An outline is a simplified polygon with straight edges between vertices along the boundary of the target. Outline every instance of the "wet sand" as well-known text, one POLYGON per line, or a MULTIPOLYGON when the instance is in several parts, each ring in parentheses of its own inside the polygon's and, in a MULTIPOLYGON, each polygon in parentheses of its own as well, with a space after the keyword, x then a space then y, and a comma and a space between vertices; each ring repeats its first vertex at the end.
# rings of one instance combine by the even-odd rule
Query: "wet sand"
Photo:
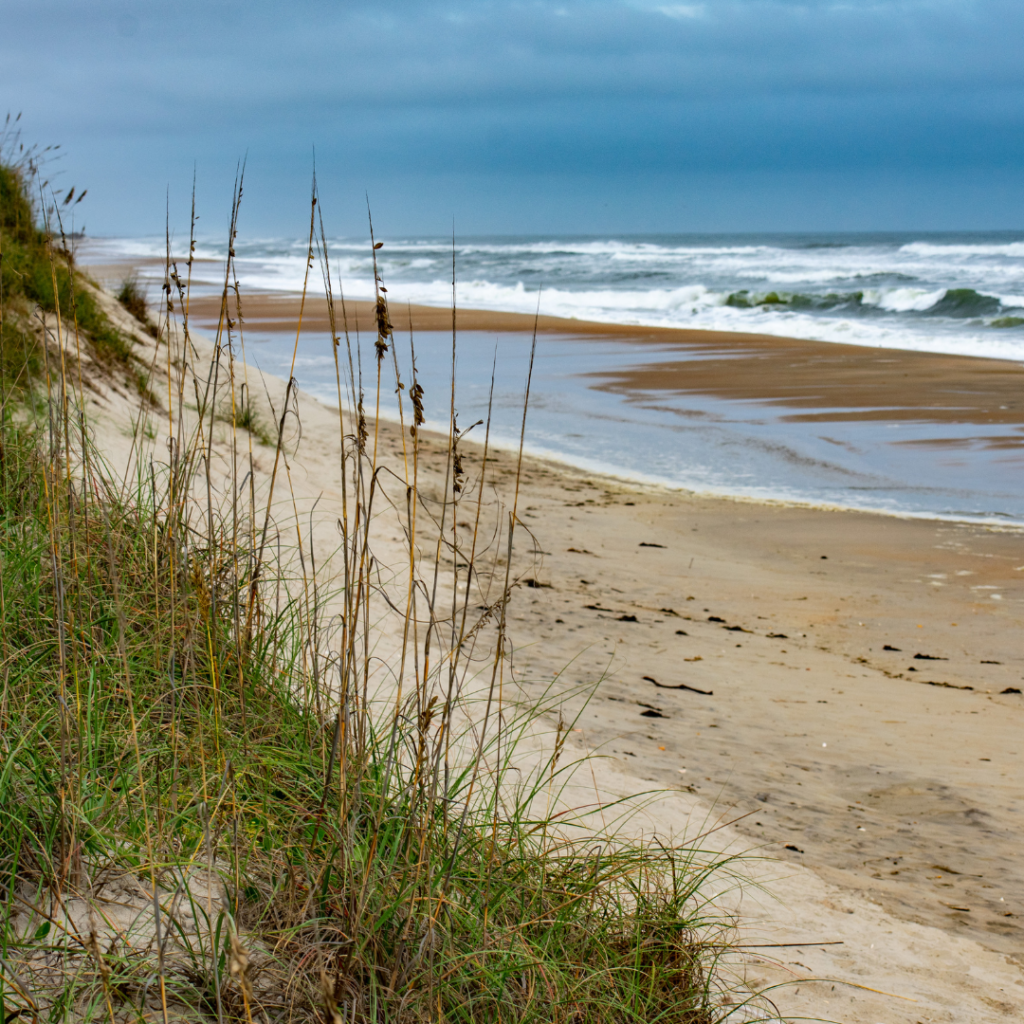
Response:
MULTIPOLYGON (((978 438, 986 447, 1017 448, 1024 445, 1024 366, 1007 361, 818 342, 763 335, 612 325, 540 316, 536 321, 540 333, 668 346, 665 360, 602 375, 594 386, 629 396, 693 393, 729 400, 765 402, 793 410, 784 419, 811 421, 917 421, 971 424, 980 427, 978 438)), ((300 303, 296 297, 257 295, 244 299, 244 324, 253 331, 295 331, 300 303)), ((463 330, 532 332, 536 318, 524 314, 459 310, 456 324, 463 330)), ((452 329, 451 310, 418 306, 392 308, 391 316, 396 330, 439 331, 452 329)), ((325 301, 307 298, 302 319, 304 330, 330 331, 325 301)), ((346 307, 350 330, 373 330, 373 310, 369 302, 347 302, 346 307)), ((192 301, 191 314, 206 328, 215 327, 221 300, 203 297, 192 301)), ((952 442, 941 438, 936 444, 969 444, 968 438, 952 442)))
MULTIPOLYGON (((602 376, 594 387, 633 397, 689 392, 727 400, 767 402, 793 411, 784 418, 796 421, 918 421, 977 425, 980 429, 972 438, 939 438, 908 443, 958 447, 979 445, 996 449, 1024 448, 1024 365, 1009 361, 810 341, 767 335, 618 325, 486 310, 457 310, 459 329, 505 332, 537 332, 669 347, 664 360, 602 376)), ((253 331, 295 331, 300 307, 299 295, 256 293, 243 298, 244 326, 253 331)), ((446 331, 453 327, 450 308, 394 305, 390 315, 397 331, 446 331)), ((327 332, 332 328, 325 299, 308 296, 301 310, 305 330, 327 332)), ((373 331, 373 304, 367 301, 347 301, 344 307, 350 331, 373 331)), ((215 327, 220 311, 220 297, 204 296, 192 298, 189 313, 206 329, 215 327)), ((118 282, 132 267, 126 263, 87 268, 105 283, 118 282)), ((340 305, 336 311, 337 330, 344 330, 340 305)))

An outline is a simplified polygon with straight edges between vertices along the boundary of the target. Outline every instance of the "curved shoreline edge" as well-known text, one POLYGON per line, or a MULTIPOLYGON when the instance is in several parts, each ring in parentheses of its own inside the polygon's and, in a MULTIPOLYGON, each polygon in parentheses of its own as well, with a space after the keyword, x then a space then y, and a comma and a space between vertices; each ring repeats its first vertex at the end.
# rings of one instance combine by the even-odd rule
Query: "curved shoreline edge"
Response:
MULTIPOLYGON (((587 323, 542 316, 536 319, 537 333, 583 344, 608 342, 658 348, 653 362, 648 348, 637 362, 592 374, 582 370, 580 378, 593 377, 590 388, 640 402, 661 396, 760 404, 791 423, 877 425, 899 423, 934 431, 934 436, 899 442, 941 449, 970 442, 1003 458, 1024 457, 1024 366, 1005 360, 808 341, 771 336, 665 328, 652 329, 587 323)), ((555 451, 543 445, 526 445, 531 456, 614 480, 705 496, 915 519, 970 523, 997 529, 1019 530, 1024 524, 1008 513, 917 510, 799 496, 782 488, 773 493, 751 493, 751 489, 693 485, 555 451)), ((299 297, 259 294, 244 299, 244 321, 249 332, 293 332, 298 328, 299 297)), ((461 331, 491 331, 529 337, 536 318, 523 314, 458 309, 455 322, 461 331)), ((397 332, 440 332, 452 329, 452 310, 418 306, 396 307, 390 312, 397 332)), ((331 328, 325 301, 308 298, 302 310, 302 330, 327 334, 331 328)), ((203 327, 215 326, 220 312, 220 299, 194 298, 190 313, 203 327)), ((373 308, 368 302, 346 303, 350 331, 365 331, 373 322, 373 308)))

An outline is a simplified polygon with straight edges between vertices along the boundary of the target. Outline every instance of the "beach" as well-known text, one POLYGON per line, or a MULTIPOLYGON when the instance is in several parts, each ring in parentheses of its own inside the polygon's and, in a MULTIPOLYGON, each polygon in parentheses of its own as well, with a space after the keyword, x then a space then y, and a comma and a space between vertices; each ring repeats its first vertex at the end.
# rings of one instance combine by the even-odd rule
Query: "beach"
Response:
MULTIPOLYGON (((526 460, 519 498, 519 520, 530 533, 518 536, 513 560, 520 583, 510 608, 511 666, 524 700, 560 687, 574 750, 595 753, 594 787, 602 798, 664 790, 647 827, 675 832, 713 829, 716 844, 753 855, 750 873, 770 893, 722 896, 738 916, 741 940, 752 946, 748 984, 787 983, 773 996, 785 1015, 808 1014, 852 1022, 1010 1019, 1023 1006, 1019 779, 1024 705, 1018 634, 1024 590, 1024 539, 1016 528, 705 495, 598 474, 547 459, 526 460)), ((961 357, 869 350, 751 337, 704 337, 694 331, 673 344, 767 352, 760 374, 701 379, 700 388, 751 388, 806 411, 784 362, 802 352, 809 387, 817 360, 830 387, 847 394, 870 385, 873 360, 919 360, 918 387, 856 401, 856 409, 900 407, 907 416, 955 418, 980 437, 1016 429, 1022 409, 1012 396, 1018 365, 961 357), (964 397, 936 411, 958 389, 964 397)), ((330 407, 302 396, 303 440, 290 469, 299 495, 331 523, 333 442, 330 407)), ((295 330, 297 299, 259 296, 246 301, 246 329, 295 330)), ((460 329, 521 331, 534 325, 510 314, 459 312, 460 329)), ((490 452, 495 492, 508 501, 515 474, 513 453, 490 452)), ((414 331, 450 329, 451 311, 413 309, 414 331)), ((217 320, 218 303, 193 299, 189 315, 207 329, 217 320)), ((577 335, 597 327, 541 317, 539 331, 577 335)), ((443 442, 422 437, 425 471, 440 474, 443 442)), ((402 447, 396 425, 382 419, 378 443, 393 457, 402 447)), ((307 301, 303 329, 322 329, 323 308, 307 301)), ((479 467, 480 442, 465 441, 468 473, 479 467)), ((348 315, 370 323, 367 308, 349 304, 348 315)), ((640 347, 646 335, 616 329, 640 347)))
POLYGON ((1 40, 10 109, 0 129, 0 861, 4 902, 0 1020, 230 1024, 997 1024, 1024 1021, 1024 138, 1020 2, 668 2, 192 5, 173 17, 147 4, 71 4, 8 3, 1 40))
MULTIPOLYGON (((698 362, 667 359, 641 369, 625 370, 604 388, 621 392, 688 390, 734 401, 751 400, 775 403, 811 421, 869 420, 913 420, 991 425, 988 443, 1009 449, 1024 444, 1024 400, 1021 396, 1024 369, 1019 362, 820 342, 756 334, 621 325, 485 310, 458 310, 456 318, 458 330, 493 333, 538 331, 540 335, 595 339, 612 338, 640 346, 652 344, 705 357, 698 362)), ((298 303, 294 297, 262 294, 245 297, 243 311, 247 330, 293 333, 298 325, 298 303)), ((452 313, 448 309, 420 306, 397 306, 390 314, 397 331, 435 332, 452 330, 452 313)), ((331 328, 326 302, 318 296, 304 300, 301 323, 306 331, 325 332, 331 328)), ((347 305, 350 330, 371 331, 374 321, 372 303, 352 300, 347 305)), ((193 298, 190 311, 207 328, 215 326, 220 306, 219 297, 193 298)), ((336 312, 336 327, 345 326, 336 312)))
MULTIPOLYGON (((791 339, 773 336, 600 324, 539 317, 525 437, 526 451, 607 475, 696 492, 988 523, 1024 525, 1024 404, 1020 397, 1022 370, 1020 361, 791 339)), ((452 362, 455 358, 457 408, 463 424, 490 419, 492 437, 507 447, 518 445, 525 378, 531 358, 534 317, 460 310, 453 354, 451 312, 396 305, 391 312, 399 366, 409 366, 414 351, 428 424, 441 428, 447 422, 452 362)), ((258 295, 244 300, 245 355, 273 374, 289 376, 295 346, 298 304, 289 313, 287 298, 258 295)), ((306 390, 327 401, 338 401, 329 325, 323 302, 305 300, 294 372, 306 390)), ((373 322, 367 304, 346 303, 346 319, 336 310, 336 330, 356 344, 373 322)), ((216 328, 220 300, 196 298, 192 313, 207 330, 216 328)), ((398 410, 389 391, 381 410, 393 417, 398 410)))
MULTIPOLYGON (((456 257, 457 276, 445 286, 440 248, 430 240, 388 243, 374 256, 387 280, 399 365, 408 368, 415 354, 428 425, 445 429, 453 365, 461 423, 489 420, 497 444, 518 445, 523 390, 535 327, 537 338, 525 450, 599 473, 696 492, 994 524, 1024 525, 1024 406, 1019 399, 1023 351, 1013 292, 1023 290, 1021 243, 994 237, 927 240, 760 238, 628 240, 466 240, 448 253, 448 274, 456 257), (487 297, 500 308, 475 308, 471 299, 487 297), (753 282, 770 289, 756 305, 753 282), (459 308, 453 322, 449 302, 454 294, 459 308), (433 297, 433 305, 415 304, 421 294, 433 297), (580 309, 572 318, 549 314, 580 309)), ((237 259, 243 309, 232 311, 242 354, 270 374, 297 377, 308 393, 337 402, 329 310, 312 280, 298 302, 294 244, 279 239, 240 247, 237 259)), ((360 347, 374 327, 363 247, 344 239, 331 242, 333 272, 344 278, 345 302, 336 297, 333 330, 360 347)), ((217 262, 202 254, 191 265, 191 315, 206 328, 215 328, 220 312, 217 262)), ((149 251, 147 241, 92 243, 107 280, 115 283, 131 267, 122 254, 149 251)), ((163 260, 145 256, 137 269, 155 295, 163 260)), ((398 415, 391 392, 383 396, 382 413, 398 415)))

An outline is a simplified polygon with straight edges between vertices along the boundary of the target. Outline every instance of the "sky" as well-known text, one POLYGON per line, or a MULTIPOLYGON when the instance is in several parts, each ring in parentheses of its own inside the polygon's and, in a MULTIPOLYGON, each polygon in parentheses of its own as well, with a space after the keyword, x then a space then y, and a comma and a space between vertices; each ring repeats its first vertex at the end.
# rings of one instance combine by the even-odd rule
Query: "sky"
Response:
POLYGON ((162 233, 167 208, 174 226, 186 225, 194 170, 203 230, 217 234, 227 221, 236 167, 247 160, 241 226, 252 236, 303 234, 314 161, 329 233, 362 233, 368 197, 379 230, 402 234, 625 234, 737 231, 984 230, 1024 228, 1024 3, 1018 0, 566 0, 547 2, 392 0, 370 3, 317 0, 178 0, 174 4, 125 0, 1 0, 0 96, 11 113, 21 112, 24 141, 62 145, 57 182, 90 190, 76 214, 93 236, 162 233))

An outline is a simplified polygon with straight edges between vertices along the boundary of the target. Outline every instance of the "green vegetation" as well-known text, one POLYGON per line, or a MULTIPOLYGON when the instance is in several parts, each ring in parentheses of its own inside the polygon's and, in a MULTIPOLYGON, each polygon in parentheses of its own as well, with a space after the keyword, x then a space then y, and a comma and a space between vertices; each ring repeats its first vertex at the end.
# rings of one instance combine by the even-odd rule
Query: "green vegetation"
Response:
POLYGON ((152 337, 157 338, 159 334, 157 327, 150 318, 148 306, 144 288, 140 282, 137 274, 133 273, 123 279, 116 295, 117 299, 126 310, 130 314, 141 324, 152 337))
MULTIPOLYGON (((94 356, 103 367, 125 371, 140 389, 144 388, 144 381, 134 360, 131 340, 112 325, 87 287, 76 276, 72 255, 53 233, 38 226, 38 213, 31 192, 33 184, 39 185, 35 166, 29 157, 16 162, 4 161, 4 147, 0 144, 0 306, 3 310, 0 326, 0 368, 3 389, 23 390, 43 374, 43 348, 36 310, 49 315, 59 313, 64 323, 76 326, 90 341, 94 356)), ((65 201, 75 198, 71 190, 65 201)))
POLYGON ((23 324, 29 292, 42 282, 44 242, 34 223, 33 211, 25 191, 21 173, 18 168, 0 163, 0 395, 12 389, 20 391, 40 376, 42 363, 35 339, 23 324))
MULTIPOLYGON (((236 404, 234 424, 237 428, 245 430, 255 438, 261 445, 272 446, 275 442, 271 431, 254 408, 251 401, 245 400, 236 404)), ((230 416, 223 417, 226 422, 231 422, 230 416)))
POLYGON ((139 282, 138 275, 133 273, 123 279, 116 296, 118 300, 128 312, 141 322, 146 322, 149 316, 147 303, 144 290, 139 282))
MULTIPOLYGON (((225 446, 231 481, 219 492, 204 431, 215 409, 238 408, 233 425, 261 436, 247 404, 235 402, 235 343, 229 320, 210 366, 196 367, 186 322, 167 330, 167 370, 178 402, 165 413, 176 440, 169 462, 138 458, 134 485, 120 486, 82 429, 75 379, 56 372, 44 433, 21 426, 8 408, 0 419, 0 743, 0 995, 8 1019, 125 1021, 536 1022, 704 1024, 717 1019, 722 932, 710 921, 705 882, 721 865, 694 850, 589 827, 595 812, 567 813, 559 798, 575 767, 564 754, 568 726, 559 724, 552 749, 530 761, 524 745, 546 707, 520 707, 504 693, 506 604, 517 581, 500 553, 512 550, 515 506, 482 523, 482 495, 490 489, 488 458, 447 446, 440 498, 419 493, 421 442, 414 430, 393 495, 359 397, 352 413, 340 412, 340 541, 331 578, 300 532, 297 550, 273 559, 272 494, 283 455, 283 415, 273 435, 274 473, 257 488, 236 429, 225 446), (371 551, 387 506, 406 541, 408 563, 389 593, 371 551), (394 652, 381 655, 374 625, 386 614, 397 615, 394 652), (480 645, 489 652, 481 700, 470 698, 480 645), (417 551, 428 534, 446 554, 424 564, 417 551), (475 520, 472 541, 459 541, 452 526, 460 515, 475 520), (451 571, 447 599, 436 574, 451 571)), ((5 310, 25 299, 76 313, 103 351, 103 330, 66 264, 58 265, 14 186, 5 209, 5 310), (47 293, 43 265, 58 279, 47 293)), ((340 390, 361 394, 348 337, 333 330, 340 390)), ((386 314, 376 342, 378 390, 392 343, 386 314)))

